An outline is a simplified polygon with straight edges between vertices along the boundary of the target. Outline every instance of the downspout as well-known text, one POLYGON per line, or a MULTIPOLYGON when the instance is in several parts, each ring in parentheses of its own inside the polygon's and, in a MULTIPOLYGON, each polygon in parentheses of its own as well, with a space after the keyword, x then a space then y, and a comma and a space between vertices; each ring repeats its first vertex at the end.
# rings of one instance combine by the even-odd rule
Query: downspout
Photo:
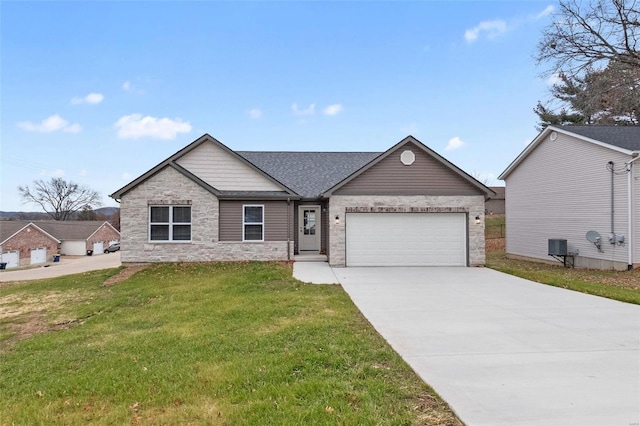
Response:
POLYGON ((611 161, 608 162, 611 173, 611 192, 610 190, 611 196, 611 230, 610 232, 614 239, 615 238, 614 225, 614 163, 611 161))
POLYGON ((632 225, 633 223, 633 205, 632 201, 633 187, 632 170, 633 162, 640 158, 640 153, 636 152, 632 154, 632 159, 626 163, 627 167, 628 185, 628 195, 627 193, 628 210, 628 270, 631 270, 633 267, 633 252, 635 245, 635 237, 632 233, 633 229, 632 225))
POLYGON ((287 260, 289 261, 291 260, 290 255, 290 232, 291 228, 290 217, 290 197, 288 197, 287 200, 287 260))

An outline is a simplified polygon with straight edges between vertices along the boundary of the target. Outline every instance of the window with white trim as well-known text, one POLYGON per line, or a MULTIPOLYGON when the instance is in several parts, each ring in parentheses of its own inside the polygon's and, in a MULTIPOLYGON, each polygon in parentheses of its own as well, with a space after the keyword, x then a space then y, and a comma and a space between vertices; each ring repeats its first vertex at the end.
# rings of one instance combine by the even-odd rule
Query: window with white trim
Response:
POLYGON ((264 241, 264 205, 243 205, 243 241, 264 241))
POLYGON ((186 242, 191 241, 191 206, 170 206, 165 205, 161 206, 149 206, 149 241, 171 241, 186 242))

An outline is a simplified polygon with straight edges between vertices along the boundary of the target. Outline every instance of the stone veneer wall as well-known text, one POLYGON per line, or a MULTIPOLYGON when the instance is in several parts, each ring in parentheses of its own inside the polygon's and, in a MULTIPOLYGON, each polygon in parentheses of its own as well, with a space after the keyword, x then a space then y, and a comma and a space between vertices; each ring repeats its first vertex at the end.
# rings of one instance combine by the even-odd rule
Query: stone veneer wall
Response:
POLYGON ((352 207, 369 208, 373 207, 412 208, 418 207, 433 208, 461 208, 468 209, 468 246, 469 266, 480 266, 485 264, 484 205, 484 195, 472 196, 343 196, 335 195, 330 198, 329 209, 329 217, 334 219, 337 214, 340 218, 340 224, 330 219, 330 253, 329 262, 331 266, 344 267, 346 263, 345 239, 346 207, 352 207), (482 218, 480 225, 475 223, 476 215, 482 218))
MULTIPOLYGON (((123 196, 121 202, 121 258, 123 263, 150 262, 200 261, 287 260, 287 241, 263 242, 219 242, 219 202, 215 196, 171 167, 167 167, 123 196), (148 225, 149 206, 154 200, 172 203, 190 204, 192 217, 191 242, 149 242, 148 237, 148 225)), ((293 252, 293 240, 290 244, 290 259, 293 252)))

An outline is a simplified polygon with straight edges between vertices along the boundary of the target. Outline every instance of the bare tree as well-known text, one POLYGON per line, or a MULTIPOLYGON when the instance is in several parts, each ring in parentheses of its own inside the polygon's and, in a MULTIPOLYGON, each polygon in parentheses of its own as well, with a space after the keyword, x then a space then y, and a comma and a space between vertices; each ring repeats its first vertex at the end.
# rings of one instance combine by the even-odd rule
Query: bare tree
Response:
POLYGON ((111 225, 119 231, 120 231, 120 208, 118 208, 113 214, 109 216, 108 220, 111 225))
POLYGON ((61 178, 51 178, 49 181, 37 180, 33 182, 33 190, 28 186, 18 186, 18 191, 24 203, 28 202, 37 204, 50 216, 55 220, 70 220, 74 213, 81 209, 96 207, 101 204, 101 198, 98 192, 70 181, 68 182, 61 178))
POLYGON ((535 57, 538 63, 551 63, 547 75, 561 72, 572 77, 577 77, 587 70, 602 68, 610 61, 640 67, 640 51, 638 51, 638 43, 640 35, 640 9, 635 0, 561 0, 558 11, 553 15, 553 22, 544 29, 535 57))

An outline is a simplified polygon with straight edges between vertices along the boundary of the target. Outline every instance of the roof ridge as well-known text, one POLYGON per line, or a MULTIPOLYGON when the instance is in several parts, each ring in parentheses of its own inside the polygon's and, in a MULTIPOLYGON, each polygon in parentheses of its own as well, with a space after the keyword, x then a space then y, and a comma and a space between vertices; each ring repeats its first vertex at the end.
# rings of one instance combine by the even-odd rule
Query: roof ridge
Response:
POLYGON ((238 153, 313 153, 326 154, 333 153, 338 154, 353 153, 362 154, 360 153, 369 154, 375 154, 385 152, 383 151, 255 151, 253 150, 249 151, 243 150, 239 150, 238 153))

